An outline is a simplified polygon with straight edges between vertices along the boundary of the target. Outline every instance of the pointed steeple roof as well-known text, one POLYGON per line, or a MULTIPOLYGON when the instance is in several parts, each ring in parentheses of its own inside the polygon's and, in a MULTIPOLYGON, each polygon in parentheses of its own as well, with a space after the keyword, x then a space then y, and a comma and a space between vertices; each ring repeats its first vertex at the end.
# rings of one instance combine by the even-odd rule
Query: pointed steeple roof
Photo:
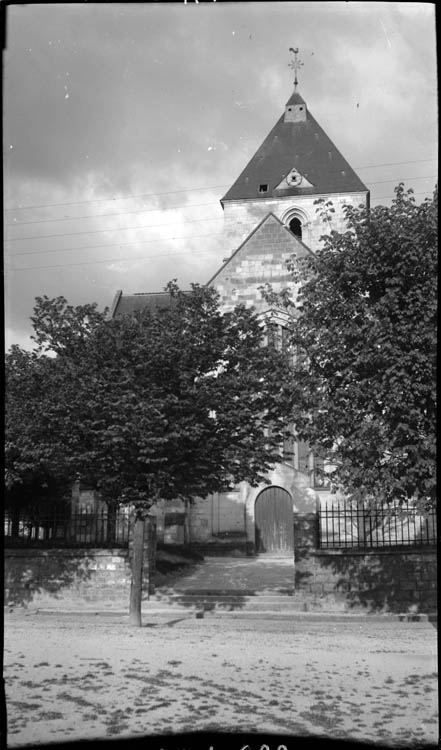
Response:
POLYGON ((294 91, 285 107, 285 111, 236 181, 220 201, 255 199, 266 199, 273 197, 354 192, 369 192, 366 187, 309 111, 305 101, 298 92, 294 91), (291 184, 285 183, 285 178, 293 171, 301 177, 300 183, 294 179, 291 184))
POLYGON ((296 91, 294 91, 286 104, 286 107, 290 106, 288 105, 293 105, 302 104, 306 106, 306 102, 305 101, 300 94, 296 91))

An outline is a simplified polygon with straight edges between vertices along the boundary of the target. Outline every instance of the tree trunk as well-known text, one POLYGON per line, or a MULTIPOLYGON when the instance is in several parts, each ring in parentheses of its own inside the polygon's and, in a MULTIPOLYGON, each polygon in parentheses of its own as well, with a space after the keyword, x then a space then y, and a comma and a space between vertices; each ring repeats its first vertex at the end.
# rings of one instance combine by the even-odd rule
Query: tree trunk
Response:
POLYGON ((138 514, 135 519, 134 528, 132 558, 132 577, 130 595, 130 600, 129 621, 131 625, 141 627, 141 621, 142 583, 143 577, 144 546, 145 526, 145 519, 138 514))

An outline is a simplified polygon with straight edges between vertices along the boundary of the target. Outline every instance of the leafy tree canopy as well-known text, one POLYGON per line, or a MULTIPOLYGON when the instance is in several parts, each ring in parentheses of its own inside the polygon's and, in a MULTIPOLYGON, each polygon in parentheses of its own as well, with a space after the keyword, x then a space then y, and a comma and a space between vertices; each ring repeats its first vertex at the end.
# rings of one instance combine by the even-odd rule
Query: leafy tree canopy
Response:
POLYGON ((401 183, 396 189, 391 207, 378 206, 372 209, 346 206, 347 230, 341 233, 333 230, 329 203, 320 207, 329 218, 331 231, 323 239, 323 247, 302 266, 294 260, 291 266, 294 277, 302 283, 292 328, 293 338, 298 354, 295 370, 295 387, 301 391, 301 407, 295 418, 299 434, 316 448, 331 456, 335 468, 332 477, 336 487, 387 502, 417 498, 424 507, 434 502, 435 490, 436 331, 437 289, 437 195, 416 206, 411 190, 405 192, 401 183))
POLYGON ((45 412, 45 404, 47 400, 47 386, 50 379, 51 364, 49 359, 13 346, 6 355, 5 370, 5 476, 6 504, 8 508, 16 508, 37 506, 41 509, 47 509, 69 493, 71 478, 66 460, 60 452, 57 445, 48 439, 49 426, 45 412))
POLYGON ((281 458, 279 448, 285 429, 285 415, 294 406, 287 355, 265 342, 262 326, 255 313, 242 307, 221 315, 215 290, 194 285, 189 293, 182 293, 174 282, 167 286, 172 299, 169 308, 152 312, 149 308, 137 314, 110 319, 93 305, 71 308, 64 299, 37 298, 33 321, 38 350, 29 355, 16 348, 9 356, 9 389, 18 369, 22 377, 27 369, 37 395, 28 416, 37 451, 66 466, 72 478, 78 471, 88 482, 92 481, 108 501, 129 502, 146 509, 159 498, 189 498, 220 490, 245 479, 254 485, 264 480, 265 472, 281 458))

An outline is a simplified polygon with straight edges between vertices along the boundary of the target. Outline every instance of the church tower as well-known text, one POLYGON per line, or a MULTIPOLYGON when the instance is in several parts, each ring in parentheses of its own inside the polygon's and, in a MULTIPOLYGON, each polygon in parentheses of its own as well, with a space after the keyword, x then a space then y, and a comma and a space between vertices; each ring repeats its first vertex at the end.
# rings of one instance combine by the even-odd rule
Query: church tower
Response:
POLYGON ((342 208, 344 204, 357 205, 369 203, 369 191, 312 115, 306 101, 298 92, 297 70, 302 63, 297 59, 297 50, 290 49, 296 59, 289 65, 295 69, 294 91, 286 104, 282 115, 240 175, 221 200, 224 211, 226 241, 228 254, 234 252, 261 220, 271 212, 313 251, 318 248, 320 236, 331 228, 339 231, 344 228, 342 208), (318 198, 332 200, 334 209, 332 227, 326 226, 318 216, 314 202, 318 198))
MULTIPOLYGON (((219 292, 221 309, 227 311, 240 304, 255 308, 263 320, 270 318, 278 327, 280 345, 283 346, 287 317, 286 310, 276 309, 262 297, 262 288, 269 284, 276 293, 288 288, 291 299, 295 300, 298 290, 285 262, 294 256, 306 256, 319 249, 321 236, 332 230, 345 231, 344 205, 368 205, 369 191, 312 115, 306 101, 298 92, 297 72, 301 64, 297 57, 298 50, 291 49, 294 58, 291 64, 295 72, 294 89, 279 119, 240 175, 221 200, 224 212, 225 240, 223 265, 206 284, 219 292), (321 215, 315 202, 320 198, 332 202, 334 211, 330 221, 321 215)), ((312 454, 307 444, 295 441, 295 429, 293 425, 293 437, 281 448, 283 459, 267 476, 267 482, 255 488, 244 482, 228 492, 195 499, 188 512, 178 501, 172 506, 161 501, 156 509, 158 524, 158 540, 170 543, 183 543, 185 539, 183 521, 187 524, 186 534, 192 545, 212 554, 223 554, 229 550, 252 553, 266 551, 287 556, 293 563, 294 527, 298 538, 303 538, 301 529, 313 528, 317 505, 331 496, 321 469, 324 460, 312 454), (182 522, 174 526, 170 519, 179 517, 182 522)), ((170 305, 169 296, 163 293, 127 295, 117 292, 111 313, 113 317, 147 307, 154 309, 170 305)))
MULTIPOLYGON (((344 205, 368 205, 369 191, 310 112, 307 102, 298 92, 297 70, 301 64, 297 57, 298 50, 291 49, 295 59, 291 64, 295 72, 294 89, 279 119, 240 175, 221 200, 224 211, 225 229, 225 257, 221 267, 208 283, 219 292, 221 308, 226 311, 240 304, 255 308, 263 320, 270 319, 277 325, 278 340, 283 344, 288 315, 286 311, 269 305, 262 295, 262 287, 270 286, 275 293, 287 289, 294 302, 299 290, 286 264, 294 256, 306 256, 318 250, 322 236, 333 230, 346 231, 344 205), (316 203, 318 199, 332 202, 333 212, 326 217, 316 203)), ((293 437, 283 449, 283 459, 267 477, 268 484, 255 488, 243 483, 233 492, 197 502, 192 510, 192 528, 205 516, 219 519, 217 533, 242 533, 247 548, 259 552, 266 550, 290 556, 295 545, 292 533, 293 519, 298 529, 315 515, 317 504, 330 498, 330 490, 323 471, 323 458, 313 455, 308 444, 295 439, 295 426, 293 437)))
MULTIPOLYGON (((222 307, 228 309, 239 303, 255 306, 262 313, 266 312, 260 289, 267 282, 276 292, 293 284, 285 263, 293 254, 303 255, 316 251, 320 245, 320 237, 334 230, 345 231, 344 205, 369 205, 369 191, 310 112, 306 101, 298 92, 297 72, 302 63, 297 59, 298 50, 291 49, 295 59, 289 64, 295 71, 294 90, 277 122, 240 175, 221 200, 224 212, 224 264, 208 283, 219 291, 222 307), (323 217, 316 203, 317 199, 332 201, 333 209, 330 221, 323 217)), ((293 298, 297 291, 292 287, 293 298)))

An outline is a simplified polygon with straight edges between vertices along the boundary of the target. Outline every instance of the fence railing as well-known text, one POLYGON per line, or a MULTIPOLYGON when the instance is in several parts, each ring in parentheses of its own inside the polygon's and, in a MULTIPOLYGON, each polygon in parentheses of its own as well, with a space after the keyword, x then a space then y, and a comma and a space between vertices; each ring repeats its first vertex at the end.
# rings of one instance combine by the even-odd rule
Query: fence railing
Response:
POLYGON ((410 503, 397 507, 371 507, 346 501, 324 501, 321 505, 319 515, 319 546, 324 549, 355 548, 379 548, 402 546, 419 546, 437 543, 437 526, 435 510, 423 515, 410 503))
POLYGON ((107 547, 115 545, 125 547, 129 544, 130 525, 131 519, 127 508, 122 508, 113 512, 106 510, 95 512, 86 511, 73 513, 67 517, 61 514, 41 515, 36 513, 18 514, 5 512, 4 538, 6 547, 73 547, 84 546, 107 547))
MULTIPOLYGON (((419 546, 437 543, 437 526, 435 510, 423 516, 410 504, 393 509, 389 507, 370 507, 345 501, 322 501, 319 513, 319 546, 324 549, 393 547, 400 546, 419 546)), ((131 530, 131 517, 128 508, 120 508, 112 512, 107 509, 98 512, 82 511, 67 516, 56 512, 50 515, 41 515, 37 512, 15 513, 6 511, 4 525, 5 547, 65 547, 92 546, 97 547, 128 546, 131 530)))

